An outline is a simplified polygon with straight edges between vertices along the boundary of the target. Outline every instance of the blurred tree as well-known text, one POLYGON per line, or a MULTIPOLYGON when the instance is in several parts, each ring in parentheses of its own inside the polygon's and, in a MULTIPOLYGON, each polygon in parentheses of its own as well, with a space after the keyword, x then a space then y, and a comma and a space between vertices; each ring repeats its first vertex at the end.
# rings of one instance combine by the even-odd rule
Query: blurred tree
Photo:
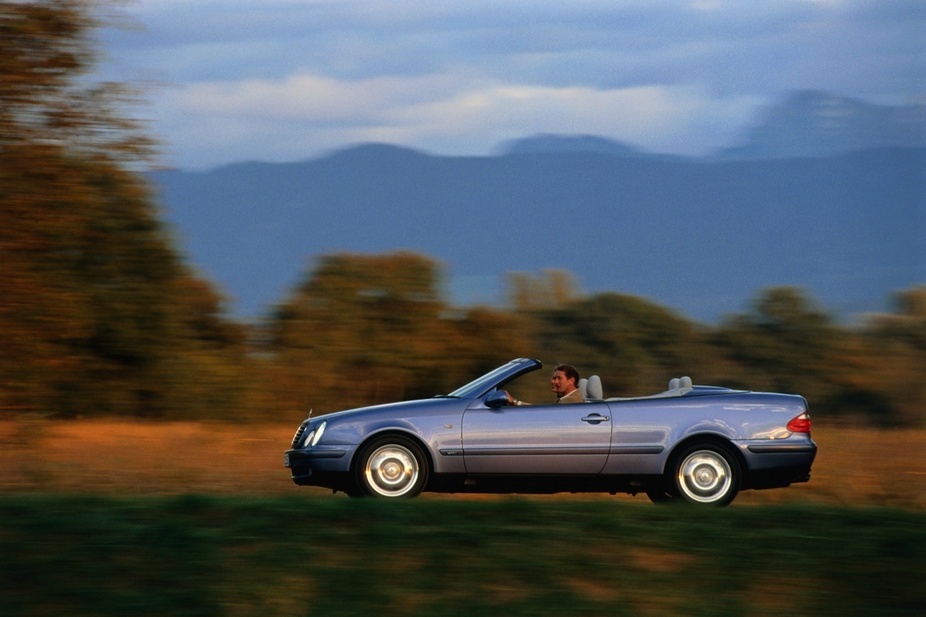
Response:
POLYGON ((104 3, 87 0, 52 0, 12 1, 6 0, 0 4, 0 147, 24 145, 34 152, 45 146, 51 151, 62 150, 81 158, 129 161, 146 160, 153 152, 152 143, 143 133, 139 123, 120 114, 118 110, 133 101, 133 90, 124 84, 109 82, 95 82, 87 78, 99 58, 90 34, 103 23, 104 3))
MULTIPOLYGON (((95 59, 90 33, 100 23, 91 12, 98 5, 70 0, 0 3, 0 329, 5 335, 0 357, 0 408, 66 415, 125 414, 151 416, 196 416, 197 396, 182 387, 205 381, 204 368, 214 369, 215 359, 203 365, 198 354, 222 345, 242 348, 233 324, 220 325, 214 297, 182 266, 154 209, 148 187, 130 168, 150 154, 150 144, 136 124, 115 112, 125 103, 125 90, 111 84, 94 84, 88 75, 95 59)), ((219 375, 239 365, 224 359, 219 375)))
POLYGON ((779 287, 764 290, 755 302, 753 313, 731 317, 716 332, 713 342, 725 359, 729 385, 745 388, 799 393, 806 397, 818 417, 843 418, 854 416, 878 417, 885 422, 893 422, 898 410, 872 379, 883 359, 873 354, 870 346, 853 331, 840 327, 810 299, 803 290, 791 287, 779 287))
POLYGON ((269 322, 268 348, 274 358, 275 386, 282 409, 327 411, 364 404, 430 396, 451 390, 474 377, 490 362, 493 367, 509 359, 510 349, 520 345, 509 318, 487 310, 451 311, 440 298, 437 263, 413 253, 400 252, 382 255, 341 254, 325 256, 286 302, 279 306, 269 322))
POLYGON ((532 314, 534 336, 543 358, 552 363, 564 362, 576 365, 582 376, 598 374, 604 383, 607 396, 627 396, 653 393, 665 388, 670 378, 690 374, 705 361, 699 346, 700 335, 694 324, 670 310, 635 296, 612 293, 602 293, 555 310, 540 311, 532 314))
POLYGON ((896 313, 870 316, 860 335, 867 371, 856 372, 856 379, 865 379, 864 385, 867 391, 875 392, 879 401, 884 401, 895 412, 888 420, 897 424, 926 426, 926 286, 919 286, 896 294, 895 301, 896 313))
POLYGON ((792 287, 777 287, 764 290, 754 302, 752 312, 727 318, 714 340, 736 364, 745 369, 743 377, 754 382, 752 388, 798 391, 796 384, 809 374, 817 372, 821 361, 821 352, 837 333, 830 318, 813 303, 803 290, 792 287))

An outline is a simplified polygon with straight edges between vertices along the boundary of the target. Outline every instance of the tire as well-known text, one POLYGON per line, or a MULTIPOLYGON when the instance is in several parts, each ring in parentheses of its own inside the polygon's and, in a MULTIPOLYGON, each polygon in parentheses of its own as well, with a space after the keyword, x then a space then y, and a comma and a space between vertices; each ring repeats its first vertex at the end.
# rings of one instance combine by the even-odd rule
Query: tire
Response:
POLYGON ((684 449, 673 459, 674 463, 671 469, 670 485, 672 495, 683 502, 719 506, 725 506, 732 502, 738 493, 741 479, 741 467, 735 455, 727 448, 718 444, 708 442, 695 444, 684 449))
POLYGON ((356 470, 356 480, 361 496, 381 498, 412 498, 418 496, 426 485, 429 473, 428 459, 418 444, 410 439, 399 436, 390 436, 373 440, 363 448, 358 459, 356 470))

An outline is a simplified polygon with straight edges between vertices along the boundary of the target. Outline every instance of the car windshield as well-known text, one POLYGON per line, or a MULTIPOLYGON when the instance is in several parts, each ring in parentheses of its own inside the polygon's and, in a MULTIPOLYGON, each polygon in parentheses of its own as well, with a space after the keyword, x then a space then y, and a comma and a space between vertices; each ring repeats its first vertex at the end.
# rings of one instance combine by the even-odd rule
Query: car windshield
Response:
POLYGON ((499 367, 454 391, 447 395, 448 397, 467 398, 474 398, 480 396, 492 387, 506 374, 510 372, 512 367, 512 362, 499 367))

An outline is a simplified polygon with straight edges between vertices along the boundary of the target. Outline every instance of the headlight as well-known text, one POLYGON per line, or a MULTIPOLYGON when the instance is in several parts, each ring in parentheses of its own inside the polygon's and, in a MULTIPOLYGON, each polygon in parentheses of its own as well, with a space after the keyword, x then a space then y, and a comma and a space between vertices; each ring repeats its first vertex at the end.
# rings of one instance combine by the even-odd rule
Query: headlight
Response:
POLYGON ((302 442, 302 446, 303 448, 315 446, 321 438, 328 422, 324 421, 306 433, 302 442))

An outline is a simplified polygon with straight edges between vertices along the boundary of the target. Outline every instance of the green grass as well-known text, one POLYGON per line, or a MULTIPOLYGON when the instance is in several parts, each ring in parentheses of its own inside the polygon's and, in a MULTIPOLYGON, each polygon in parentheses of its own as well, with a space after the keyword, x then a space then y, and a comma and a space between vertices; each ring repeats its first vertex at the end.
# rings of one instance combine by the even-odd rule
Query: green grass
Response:
POLYGON ((723 510, 664 507, 599 499, 427 499, 398 503, 337 497, 234 498, 205 496, 141 498, 5 495, 0 498, 0 614, 6 616, 274 616, 651 615, 922 615, 926 606, 926 587, 922 583, 926 552, 926 512, 825 507, 733 507, 723 510))

